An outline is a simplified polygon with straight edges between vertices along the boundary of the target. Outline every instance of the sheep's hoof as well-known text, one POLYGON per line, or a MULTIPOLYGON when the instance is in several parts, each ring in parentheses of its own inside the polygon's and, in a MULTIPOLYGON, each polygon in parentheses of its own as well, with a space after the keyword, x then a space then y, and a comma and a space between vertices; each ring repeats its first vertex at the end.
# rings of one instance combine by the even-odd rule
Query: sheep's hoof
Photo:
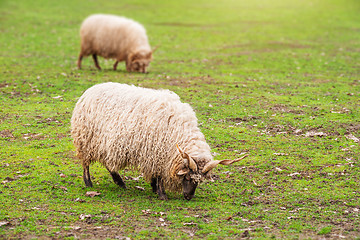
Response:
POLYGON ((88 187, 93 187, 93 185, 90 179, 84 179, 85 186, 88 187))

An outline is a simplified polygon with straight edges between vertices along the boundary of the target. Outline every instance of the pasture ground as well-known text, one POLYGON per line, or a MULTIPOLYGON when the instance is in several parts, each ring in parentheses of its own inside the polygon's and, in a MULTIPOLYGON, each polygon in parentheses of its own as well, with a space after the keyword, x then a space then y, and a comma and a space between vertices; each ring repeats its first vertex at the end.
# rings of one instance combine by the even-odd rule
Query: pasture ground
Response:
POLYGON ((0 45, 0 239, 127 239, 238 239, 242 238, 261 239, 360 239, 360 165, 359 161, 360 115, 360 4, 358 0, 274 0, 270 1, 256 0, 143 1, 137 0, 112 1, 46 0, 1 0, 0 5, 0 45), (128 190, 119 189, 104 168, 98 164, 91 167, 95 187, 86 189, 82 180, 82 169, 75 155, 69 129, 72 109, 84 90, 95 84, 109 81, 118 82, 153 88, 167 88, 177 93, 183 101, 191 104, 198 115, 200 127, 212 149, 215 159, 235 158, 247 151, 250 156, 234 166, 220 166, 214 172, 215 182, 204 182, 197 190, 195 199, 187 202, 181 194, 171 193, 167 202, 160 201, 137 171, 126 170, 121 173, 126 179, 128 190), (123 62, 115 73, 112 69, 113 60, 100 59, 101 71, 96 70, 90 57, 83 60, 83 70, 76 69, 76 62, 79 51, 79 27, 83 19, 90 14, 99 12, 123 15, 137 20, 145 25, 152 46, 158 46, 148 74, 126 73, 123 62), (85 195, 88 190, 99 192, 100 196, 90 197, 85 195))

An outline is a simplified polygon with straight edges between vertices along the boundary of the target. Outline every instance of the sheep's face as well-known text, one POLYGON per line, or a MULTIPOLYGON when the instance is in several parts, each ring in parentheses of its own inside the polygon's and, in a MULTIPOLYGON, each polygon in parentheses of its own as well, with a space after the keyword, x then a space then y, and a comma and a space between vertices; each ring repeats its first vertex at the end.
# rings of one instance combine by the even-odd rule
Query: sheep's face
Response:
POLYGON ((127 71, 132 72, 140 72, 145 73, 147 72, 147 68, 149 65, 152 59, 152 53, 151 51, 149 52, 139 52, 135 54, 130 54, 129 57, 127 64, 127 71))
POLYGON ((192 171, 189 171, 189 172, 183 175, 182 183, 183 191, 184 198, 187 200, 191 200, 194 196, 195 195, 195 191, 199 183, 199 181, 201 177, 197 174, 192 171))
POLYGON ((193 198, 195 193, 196 188, 198 185, 204 178, 212 180, 211 177, 211 170, 219 164, 226 165, 230 165, 239 161, 248 156, 249 155, 245 155, 240 158, 234 160, 226 159, 218 161, 212 159, 212 157, 206 154, 202 155, 194 156, 194 159, 185 152, 177 145, 176 145, 180 154, 183 159, 183 167, 177 173, 178 176, 184 178, 182 180, 183 192, 185 199, 189 200, 193 198))
POLYGON ((141 60, 137 60, 131 63, 130 68, 130 72, 137 72, 146 73, 147 71, 147 67, 149 66, 150 62, 149 60, 145 59, 139 59, 141 60))
POLYGON ((183 169, 180 170, 177 174, 181 179, 183 191, 184 198, 188 200, 190 200, 194 197, 197 186, 205 179, 211 179, 210 174, 209 172, 205 173, 203 173, 197 169, 199 169, 197 166, 196 170, 191 169, 189 166, 184 164, 183 169))
MULTIPOLYGON (((177 146, 181 156, 183 159, 183 163, 182 167, 177 173, 178 177, 183 178, 181 179, 183 190, 183 194, 185 199, 190 200, 194 197, 195 193, 195 191, 199 183, 201 183, 204 178, 209 178, 210 176, 209 172, 207 172, 203 173, 198 166, 197 161, 190 157, 187 153, 182 151, 178 145, 177 146)), ((199 159, 202 157, 196 159, 200 161, 198 163, 203 162, 204 159, 199 159)))

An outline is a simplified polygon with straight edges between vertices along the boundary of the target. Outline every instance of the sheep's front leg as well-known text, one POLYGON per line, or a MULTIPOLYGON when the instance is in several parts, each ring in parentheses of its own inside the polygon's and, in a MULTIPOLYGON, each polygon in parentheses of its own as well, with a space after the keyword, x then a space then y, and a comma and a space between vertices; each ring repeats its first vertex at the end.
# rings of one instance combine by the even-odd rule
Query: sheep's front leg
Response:
POLYGON ((97 56, 98 55, 94 54, 92 56, 96 67, 100 70, 101 70, 101 66, 100 68, 98 61, 97 56))
POLYGON ((81 53, 78 58, 78 62, 77 63, 78 69, 81 69, 81 64, 83 57, 83 56, 81 53))
POLYGON ((158 178, 152 178, 151 184, 153 191, 154 192, 155 192, 159 195, 159 199, 162 200, 168 200, 168 198, 165 192, 165 189, 163 185, 161 177, 156 177, 158 178))
POLYGON ((157 178, 152 178, 151 181, 152 191, 155 193, 157 193, 157 178))
POLYGON ((113 180, 115 183, 116 184, 121 187, 125 189, 126 189, 126 186, 120 175, 115 171, 112 171, 108 170, 110 173, 113 179, 113 180))
POLYGON ((126 60, 126 70, 129 72, 131 72, 131 62, 128 60, 126 60))
POLYGON ((90 178, 89 166, 84 166, 83 169, 84 169, 83 174, 84 184, 85 182, 86 187, 93 187, 93 185, 90 178))

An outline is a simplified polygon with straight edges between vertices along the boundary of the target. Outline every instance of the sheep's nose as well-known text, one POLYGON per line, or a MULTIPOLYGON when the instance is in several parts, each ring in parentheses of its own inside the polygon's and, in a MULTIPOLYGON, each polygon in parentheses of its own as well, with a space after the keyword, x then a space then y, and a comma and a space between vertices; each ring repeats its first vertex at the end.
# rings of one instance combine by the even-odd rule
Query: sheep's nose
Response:
POLYGON ((191 200, 192 199, 194 195, 186 194, 184 194, 184 198, 187 200, 191 200))

